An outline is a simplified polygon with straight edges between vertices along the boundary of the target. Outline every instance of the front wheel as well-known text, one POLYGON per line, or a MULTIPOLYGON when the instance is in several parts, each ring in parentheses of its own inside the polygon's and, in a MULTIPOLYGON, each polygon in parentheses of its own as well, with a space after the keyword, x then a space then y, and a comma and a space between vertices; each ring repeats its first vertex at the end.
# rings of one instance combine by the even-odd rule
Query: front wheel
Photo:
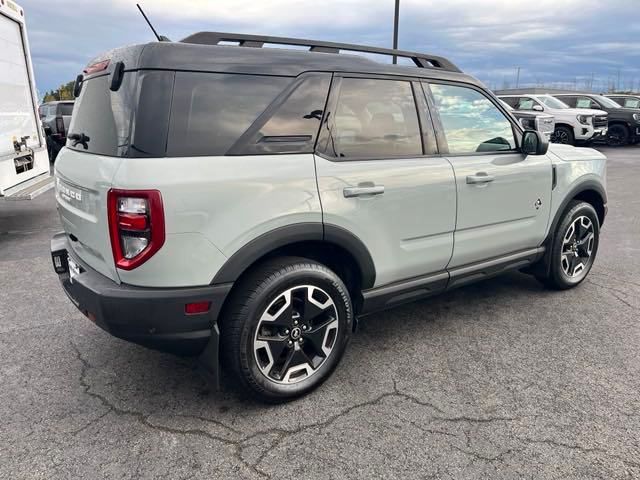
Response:
POLYGON ((282 402, 303 395, 320 385, 333 371, 342 356, 352 331, 353 311, 349 294, 342 280, 332 271, 322 264, 302 258, 282 257, 267 262, 250 273, 238 286, 231 299, 222 322, 221 341, 223 360, 243 390, 260 400, 270 402, 282 402))
POLYGON ((558 289, 568 289, 576 286, 586 278, 594 262, 597 253, 599 242, 599 222, 597 214, 592 205, 581 201, 572 201, 569 205, 558 226, 549 249, 545 255, 550 256, 549 261, 550 268, 546 274, 536 274, 537 278, 548 287, 558 289))
POLYGON ((563 126, 556 126, 554 133, 552 137, 552 141, 553 143, 573 145, 575 144, 574 134, 573 130, 567 127, 563 126))
POLYGON ((609 127, 608 132, 608 138, 607 138, 609 146, 623 146, 629 143, 630 134, 629 129, 624 125, 616 124, 609 127))

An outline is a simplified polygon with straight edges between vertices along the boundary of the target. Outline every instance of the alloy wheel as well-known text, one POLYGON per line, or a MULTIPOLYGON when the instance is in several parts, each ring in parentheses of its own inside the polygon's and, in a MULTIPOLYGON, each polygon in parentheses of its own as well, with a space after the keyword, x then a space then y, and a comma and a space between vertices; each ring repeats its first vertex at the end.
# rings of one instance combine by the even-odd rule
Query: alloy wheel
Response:
POLYGON ((570 143, 569 134, 564 130, 558 130, 554 132, 553 137, 553 143, 564 144, 568 144, 570 143))
POLYGON ((563 239, 561 255, 561 266, 564 273, 571 278, 575 278, 581 275, 590 264, 595 242, 595 232, 593 222, 586 216, 578 216, 571 224, 567 230, 563 239))
POLYGON ((261 315, 255 333, 253 343, 254 358, 261 373, 271 381, 284 384, 297 383, 314 375, 330 356, 336 344, 339 325, 337 308, 331 297, 320 287, 309 285, 301 285, 289 289, 279 294, 269 305, 261 315))

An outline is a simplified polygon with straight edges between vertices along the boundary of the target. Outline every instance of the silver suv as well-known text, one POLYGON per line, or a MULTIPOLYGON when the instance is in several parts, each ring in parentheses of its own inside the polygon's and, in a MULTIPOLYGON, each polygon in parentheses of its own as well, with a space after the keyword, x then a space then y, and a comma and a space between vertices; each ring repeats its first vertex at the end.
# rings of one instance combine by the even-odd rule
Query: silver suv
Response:
POLYGON ((66 293, 82 313, 112 335, 155 348, 197 355, 204 372, 217 382, 219 360, 242 389, 265 401, 284 401, 310 391, 328 377, 339 362, 359 317, 514 269, 525 269, 550 287, 564 290, 582 282, 593 265, 606 209, 605 174, 606 158, 595 150, 550 144, 540 132, 525 130, 488 89, 444 58, 418 53, 306 40, 203 32, 176 42, 159 42, 113 50, 91 62, 75 86, 77 98, 68 141, 55 163, 56 197, 64 232, 52 238, 52 262, 66 293), (400 56, 414 62, 414 67, 384 64, 340 50, 400 56), (305 46, 309 49, 260 48, 266 44, 305 46))

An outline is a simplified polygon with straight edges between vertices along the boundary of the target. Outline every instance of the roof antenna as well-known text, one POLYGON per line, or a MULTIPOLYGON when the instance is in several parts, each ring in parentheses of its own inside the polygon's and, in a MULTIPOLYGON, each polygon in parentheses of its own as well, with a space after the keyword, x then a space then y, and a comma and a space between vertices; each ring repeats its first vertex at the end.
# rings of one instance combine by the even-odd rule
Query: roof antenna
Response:
POLYGON ((137 7, 147 23, 153 32, 159 42, 167 41, 171 41, 170 39, 165 36, 159 35, 153 26, 145 13, 140 5, 141 4, 136 4, 137 7))

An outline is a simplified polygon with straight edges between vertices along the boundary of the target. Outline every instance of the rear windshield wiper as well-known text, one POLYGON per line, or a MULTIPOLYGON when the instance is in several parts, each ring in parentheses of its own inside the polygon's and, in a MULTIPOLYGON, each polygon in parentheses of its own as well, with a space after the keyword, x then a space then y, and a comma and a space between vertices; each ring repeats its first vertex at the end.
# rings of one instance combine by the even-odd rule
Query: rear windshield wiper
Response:
POLYGON ((88 142, 90 141, 90 137, 86 135, 83 133, 73 133, 69 135, 68 134, 68 138, 73 141, 72 147, 76 147, 78 144, 82 145, 85 150, 89 149, 88 148, 88 142))

